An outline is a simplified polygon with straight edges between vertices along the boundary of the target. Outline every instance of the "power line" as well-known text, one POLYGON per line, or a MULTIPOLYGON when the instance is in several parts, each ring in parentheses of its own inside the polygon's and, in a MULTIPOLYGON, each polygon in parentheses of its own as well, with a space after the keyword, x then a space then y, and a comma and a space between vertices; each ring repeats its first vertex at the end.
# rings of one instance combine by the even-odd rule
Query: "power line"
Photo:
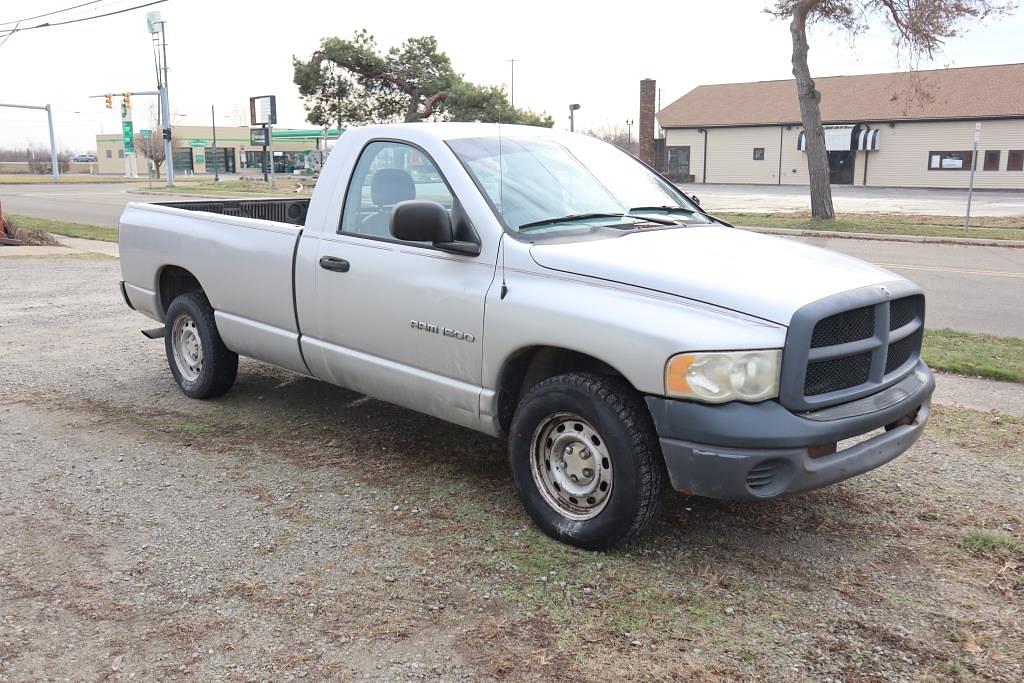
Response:
POLYGON ((142 8, 166 2, 168 0, 155 0, 151 2, 119 10, 97 15, 59 22, 50 23, 50 22, 24 28, 7 30, 8 35, 18 32, 43 28, 48 28, 77 23, 88 21, 115 15, 142 8))
POLYGON ((18 24, 36 19, 66 12, 90 5, 97 4, 104 0, 91 0, 91 1, 58 10, 17 20, 0 22, 0 26, 12 24, 18 24))

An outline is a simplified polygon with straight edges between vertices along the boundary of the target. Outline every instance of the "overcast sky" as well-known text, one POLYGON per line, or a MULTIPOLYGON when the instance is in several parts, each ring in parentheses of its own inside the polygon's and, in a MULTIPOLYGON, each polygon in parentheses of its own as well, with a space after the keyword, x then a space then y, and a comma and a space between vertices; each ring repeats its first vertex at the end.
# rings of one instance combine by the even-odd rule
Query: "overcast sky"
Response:
MULTIPOLYGON (((88 96, 111 91, 155 89, 151 42, 145 26, 145 12, 158 8, 167 23, 172 108, 183 124, 208 124, 211 104, 216 106, 219 125, 246 124, 249 95, 277 94, 279 127, 306 127, 304 108, 292 80, 291 55, 308 57, 325 35, 350 36, 356 29, 367 28, 385 48, 412 36, 434 34, 457 70, 476 83, 509 85, 510 59, 516 57, 515 104, 552 114, 558 127, 568 127, 568 103, 578 102, 577 129, 615 125, 638 117, 638 81, 646 76, 657 79, 664 106, 699 84, 789 78, 790 45, 787 24, 763 14, 764 0, 718 0, 714 2, 536 2, 529 0, 507 3, 386 0, 325 3, 307 0, 267 3, 226 0, 172 0, 155 6, 88 22, 16 33, 0 46, 0 103, 53 104, 59 146, 78 152, 95 149, 95 133, 119 131, 119 116, 88 96)), ((900 70, 887 34, 881 26, 851 46, 844 37, 816 28, 811 35, 811 69, 818 76, 900 70)), ((1024 14, 972 27, 965 37, 952 41, 929 67, 968 66, 1023 61, 1024 14)), ((0 108, 0 146, 47 145, 45 113, 0 108)), ((78 4, 85 0, 4 0, 0 5, 0 23, 78 4)), ((89 16, 141 4, 147 0, 103 0, 87 7, 26 24, 89 16)), ((135 128, 147 127, 150 109, 145 97, 135 99, 135 128)))

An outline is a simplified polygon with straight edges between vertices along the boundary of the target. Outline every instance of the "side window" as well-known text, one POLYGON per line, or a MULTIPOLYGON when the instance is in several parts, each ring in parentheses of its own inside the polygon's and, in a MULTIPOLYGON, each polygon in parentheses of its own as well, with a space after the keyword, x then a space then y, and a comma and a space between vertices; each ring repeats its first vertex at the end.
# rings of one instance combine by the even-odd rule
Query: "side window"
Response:
POLYGON ((453 198, 439 171, 430 158, 419 149, 399 142, 377 141, 365 146, 351 177, 342 213, 340 232, 388 238, 390 216, 393 206, 402 201, 416 199, 436 201, 450 211, 453 205, 453 198))

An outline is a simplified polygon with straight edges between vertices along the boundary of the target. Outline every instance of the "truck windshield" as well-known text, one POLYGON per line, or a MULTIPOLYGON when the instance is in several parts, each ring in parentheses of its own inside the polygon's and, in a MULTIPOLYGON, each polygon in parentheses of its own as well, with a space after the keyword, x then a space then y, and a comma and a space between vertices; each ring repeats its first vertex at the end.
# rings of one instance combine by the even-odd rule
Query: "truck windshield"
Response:
POLYGON ((560 139, 494 136, 450 140, 449 145, 483 190, 508 228, 540 235, 594 227, 627 228, 641 221, 675 225, 713 222, 677 190, 630 155, 609 144, 584 136, 560 139))

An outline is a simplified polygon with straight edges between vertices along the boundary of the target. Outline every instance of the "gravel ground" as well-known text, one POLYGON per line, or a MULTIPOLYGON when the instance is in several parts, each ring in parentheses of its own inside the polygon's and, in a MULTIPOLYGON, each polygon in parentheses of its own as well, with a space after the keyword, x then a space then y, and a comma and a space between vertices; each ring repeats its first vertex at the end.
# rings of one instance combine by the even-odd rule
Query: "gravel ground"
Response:
POLYGON ((589 554, 552 542, 534 529, 514 498, 501 444, 478 434, 251 361, 242 361, 237 386, 221 400, 187 400, 173 384, 159 344, 137 333, 149 323, 119 300, 117 261, 99 257, 0 259, 0 332, 5 360, 0 369, 0 680, 299 679, 411 680, 568 679, 936 680, 953 678, 1018 681, 1024 678, 1024 477, 1024 421, 1010 416, 940 407, 928 434, 911 452, 878 471, 823 491, 754 506, 671 496, 654 535, 622 551, 589 554), (984 546, 966 543, 980 534, 996 539, 984 546))

